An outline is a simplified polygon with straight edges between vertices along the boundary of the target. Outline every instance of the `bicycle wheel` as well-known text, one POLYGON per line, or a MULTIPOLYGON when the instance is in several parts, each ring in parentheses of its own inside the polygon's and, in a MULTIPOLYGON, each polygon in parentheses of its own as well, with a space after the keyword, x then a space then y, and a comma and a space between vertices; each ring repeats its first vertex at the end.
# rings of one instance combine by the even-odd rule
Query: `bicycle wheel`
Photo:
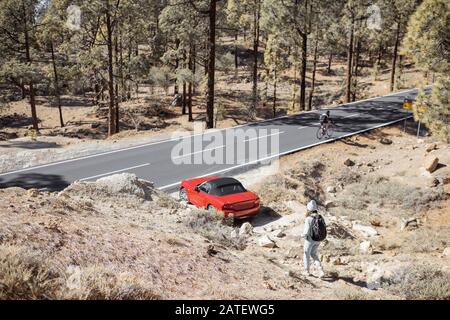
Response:
POLYGON ((329 139, 330 138, 333 136, 334 130, 334 125, 330 124, 327 130, 326 131, 326 135, 329 139))
POLYGON ((317 139, 319 139, 319 140, 323 138, 324 134, 324 131, 322 126, 320 126, 316 134, 317 139))

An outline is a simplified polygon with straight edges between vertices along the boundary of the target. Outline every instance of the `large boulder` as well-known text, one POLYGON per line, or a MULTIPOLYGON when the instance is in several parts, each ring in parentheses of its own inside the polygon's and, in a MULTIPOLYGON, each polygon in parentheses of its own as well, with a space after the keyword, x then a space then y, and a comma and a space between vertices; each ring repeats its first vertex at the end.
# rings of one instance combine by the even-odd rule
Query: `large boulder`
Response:
POLYGON ((378 235, 378 234, 377 230, 372 227, 368 226, 361 225, 357 223, 353 223, 352 228, 353 230, 357 231, 365 237, 372 237, 378 235))
POLYGON ((101 178, 94 182, 75 182, 66 188, 64 191, 69 195, 83 196, 83 195, 95 198, 97 196, 112 196, 116 197, 127 196, 133 196, 151 201, 152 199, 152 195, 157 192, 151 182, 140 179, 134 174, 126 173, 117 174, 101 178))
POLYGON ((426 170, 431 173, 435 171, 436 170, 439 163, 439 159, 437 157, 433 156, 430 156, 425 158, 423 165, 425 169, 426 170))

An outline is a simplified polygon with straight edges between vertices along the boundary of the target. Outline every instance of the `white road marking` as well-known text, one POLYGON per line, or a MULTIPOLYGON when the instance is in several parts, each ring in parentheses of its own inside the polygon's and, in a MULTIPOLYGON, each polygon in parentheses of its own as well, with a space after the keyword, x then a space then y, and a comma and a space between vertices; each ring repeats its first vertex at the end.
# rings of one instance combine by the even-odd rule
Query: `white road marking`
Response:
POLYGON ((143 164, 126 168, 109 172, 97 175, 79 179, 79 181, 83 181, 92 179, 113 174, 125 171, 142 167, 150 165, 150 163, 147 163, 143 164))
MULTIPOLYGON (((264 158, 255 160, 247 163, 242 164, 216 171, 204 174, 197 177, 203 177, 217 174, 233 170, 241 167, 268 160, 273 158, 278 157, 306 149, 322 144, 338 140, 343 138, 361 133, 375 129, 393 124, 413 117, 412 115, 405 117, 400 119, 385 123, 372 127, 354 132, 338 137, 325 140, 306 146, 289 150, 278 154, 269 156, 264 158)), ((179 185, 182 182, 180 181, 160 187, 158 189, 162 190, 179 185)))
MULTIPOLYGON (((196 154, 206 152, 204 151, 209 151, 219 149, 224 147, 227 145, 222 145, 216 147, 205 149, 194 152, 179 156, 174 157, 171 159, 176 159, 183 158, 196 154)), ((246 139, 243 141, 251 141, 267 137, 277 135, 284 133, 284 131, 280 131, 278 132, 266 135, 254 137, 255 138, 246 139)))

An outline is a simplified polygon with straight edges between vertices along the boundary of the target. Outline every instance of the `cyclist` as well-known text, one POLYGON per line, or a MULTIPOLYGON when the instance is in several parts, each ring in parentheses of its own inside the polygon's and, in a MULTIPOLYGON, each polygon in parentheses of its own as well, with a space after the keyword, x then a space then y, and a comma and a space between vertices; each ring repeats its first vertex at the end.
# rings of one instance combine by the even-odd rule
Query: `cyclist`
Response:
POLYGON ((325 113, 320 116, 320 124, 322 128, 323 131, 326 132, 328 130, 329 126, 332 122, 330 115, 330 111, 328 109, 325 113))

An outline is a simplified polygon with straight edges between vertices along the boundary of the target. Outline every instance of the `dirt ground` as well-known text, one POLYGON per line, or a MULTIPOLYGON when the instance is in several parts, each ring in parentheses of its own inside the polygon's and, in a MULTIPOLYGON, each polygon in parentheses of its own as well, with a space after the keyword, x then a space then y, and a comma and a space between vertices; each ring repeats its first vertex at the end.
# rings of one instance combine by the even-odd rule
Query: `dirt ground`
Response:
POLYGON ((263 209, 259 216, 250 221, 251 227, 247 229, 242 222, 230 224, 210 212, 198 210, 156 190, 148 183, 126 174, 104 178, 94 183, 75 183, 62 192, 53 193, 11 188, 0 190, 0 284, 0 298, 159 299, 175 298, 276 299, 450 299, 450 193, 449 174, 450 154, 448 145, 425 138, 418 141, 413 134, 394 126, 310 149, 282 158, 278 170, 258 169, 259 175, 249 171, 238 176, 247 188, 257 192, 261 197, 263 209), (305 216, 305 205, 310 198, 317 199, 328 226, 328 238, 321 246, 320 253, 326 276, 321 280, 314 275, 307 278, 301 274, 303 245, 300 236, 305 216), (428 157, 437 157, 439 165, 432 174, 421 168, 428 157), (266 237, 273 245, 261 246, 261 239, 266 237), (411 220, 405 228, 401 227, 407 219, 411 220), (349 158, 354 165, 343 164, 349 158))

